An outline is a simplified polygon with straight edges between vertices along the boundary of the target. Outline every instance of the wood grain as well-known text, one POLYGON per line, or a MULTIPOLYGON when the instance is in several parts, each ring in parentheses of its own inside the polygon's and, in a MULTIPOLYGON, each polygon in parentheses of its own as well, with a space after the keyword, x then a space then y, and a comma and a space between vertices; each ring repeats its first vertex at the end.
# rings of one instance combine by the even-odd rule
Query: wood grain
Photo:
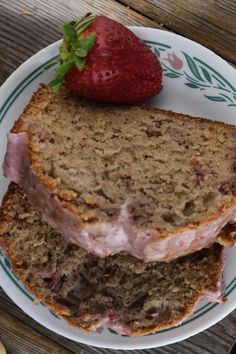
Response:
POLYGON ((95 1, 89 0, 85 1, 69 0, 49 0, 0 0, 0 32, 1 36, 0 43, 0 86, 8 76, 23 62, 39 50, 61 38, 61 35, 58 30, 58 25, 64 22, 80 18, 88 12, 102 13, 118 20, 125 25, 140 25, 152 27, 160 27, 157 23, 139 14, 123 5, 111 0, 103 0, 95 1))
POLYGON ((201 0, 178 0, 174 1, 164 0, 120 0, 121 3, 128 5, 135 10, 153 20, 157 21, 158 23, 162 22, 164 26, 178 33, 202 44, 215 52, 227 60, 236 64, 236 0, 209 0, 205 1, 201 0))
POLYGON ((8 353, 16 354, 46 354, 50 353, 65 354, 72 354, 71 351, 64 348, 48 338, 37 332, 29 326, 20 321, 14 317, 8 314, 0 308, 0 339, 4 345, 8 353))

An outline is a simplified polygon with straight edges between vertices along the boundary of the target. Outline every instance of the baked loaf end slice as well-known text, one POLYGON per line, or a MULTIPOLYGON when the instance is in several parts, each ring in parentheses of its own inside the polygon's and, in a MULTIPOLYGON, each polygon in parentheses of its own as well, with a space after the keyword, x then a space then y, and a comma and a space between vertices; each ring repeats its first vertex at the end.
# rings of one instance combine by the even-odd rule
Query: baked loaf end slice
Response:
MULTIPOLYGON (((31 202, 40 213, 44 220, 53 227, 63 232, 70 241, 102 257, 124 251, 147 261, 168 261, 208 246, 214 242, 218 233, 229 222, 234 222, 236 209, 236 127, 225 124, 146 107, 121 107, 94 105, 75 96, 64 87, 59 93, 53 93, 47 86, 42 85, 33 97, 8 136, 8 144, 4 167, 5 176, 22 186, 31 202)), ((235 236, 231 241, 235 243, 235 236)))
POLYGON ((221 284, 224 262, 223 247, 217 244, 193 254, 168 263, 164 262, 155 262, 145 263, 130 255, 122 253, 101 259, 65 239, 63 235, 42 221, 18 186, 11 184, 0 211, 0 246, 4 250, 11 260, 14 271, 37 298, 47 304, 53 311, 66 319, 72 324, 86 331, 95 331, 107 326, 122 334, 135 335, 143 335, 179 324, 193 312, 197 302, 203 298, 210 301, 222 301, 221 284))

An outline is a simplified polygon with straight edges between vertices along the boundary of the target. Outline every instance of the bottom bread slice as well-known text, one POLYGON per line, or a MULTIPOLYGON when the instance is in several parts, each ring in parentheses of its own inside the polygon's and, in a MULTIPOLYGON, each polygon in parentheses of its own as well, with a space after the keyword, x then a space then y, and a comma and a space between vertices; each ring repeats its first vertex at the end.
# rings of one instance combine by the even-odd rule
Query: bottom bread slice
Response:
POLYGON ((65 240, 62 234, 52 228, 42 221, 37 213, 30 204, 23 192, 18 186, 11 184, 4 198, 0 214, 0 246, 10 259, 15 272, 37 299, 48 305, 50 309, 67 320, 71 324, 85 331, 98 331, 102 328, 109 327, 121 334, 132 335, 142 335, 180 324, 185 319, 192 314, 198 302, 202 299, 210 301, 223 301, 221 287, 224 262, 223 247, 215 243, 211 247, 168 263, 160 262, 145 263, 129 255, 123 253, 102 259, 65 240))

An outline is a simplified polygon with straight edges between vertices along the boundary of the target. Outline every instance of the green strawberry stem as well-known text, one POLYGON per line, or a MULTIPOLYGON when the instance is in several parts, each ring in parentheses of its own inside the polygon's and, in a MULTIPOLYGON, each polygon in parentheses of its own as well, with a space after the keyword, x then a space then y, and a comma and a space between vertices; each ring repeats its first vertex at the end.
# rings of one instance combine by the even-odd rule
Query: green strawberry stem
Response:
POLYGON ((83 31, 93 23, 96 19, 95 15, 88 14, 85 18, 78 22, 74 21, 60 25, 59 29, 63 34, 63 40, 62 44, 60 48, 60 56, 58 61, 58 65, 55 70, 55 75, 49 84, 55 92, 59 90, 63 82, 65 76, 71 68, 75 65, 80 72, 84 69, 86 61, 86 57, 90 50, 92 49, 96 39, 96 33, 92 33, 85 37, 82 35, 83 31))

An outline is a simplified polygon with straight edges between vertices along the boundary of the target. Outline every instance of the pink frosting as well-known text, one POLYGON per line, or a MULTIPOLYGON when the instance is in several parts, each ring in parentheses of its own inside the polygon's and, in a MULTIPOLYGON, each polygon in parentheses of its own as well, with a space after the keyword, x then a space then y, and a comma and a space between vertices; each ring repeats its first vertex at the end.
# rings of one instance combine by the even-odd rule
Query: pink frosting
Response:
POLYGON ((138 258, 148 261, 164 261, 173 259, 196 251, 204 247, 208 247, 215 239, 222 227, 235 218, 236 210, 236 201, 229 210, 222 211, 221 215, 216 220, 212 220, 200 225, 199 227, 180 231, 161 240, 157 230, 151 229, 142 230, 137 228, 128 212, 128 200, 121 206, 120 213, 115 223, 103 222, 84 225, 82 226, 77 215, 67 209, 57 195, 48 190, 37 176, 31 165, 28 149, 28 139, 26 133, 17 133, 19 134, 9 133, 8 137, 7 151, 3 167, 5 176, 14 182, 21 185, 30 201, 48 224, 62 232, 70 241, 102 257, 125 251, 138 258))
POLYGON ((28 168, 30 164, 27 144, 28 140, 26 133, 13 134, 9 133, 8 136, 8 141, 7 150, 3 166, 4 173, 9 180, 13 181, 18 184, 21 184, 21 182, 27 172, 28 168))

